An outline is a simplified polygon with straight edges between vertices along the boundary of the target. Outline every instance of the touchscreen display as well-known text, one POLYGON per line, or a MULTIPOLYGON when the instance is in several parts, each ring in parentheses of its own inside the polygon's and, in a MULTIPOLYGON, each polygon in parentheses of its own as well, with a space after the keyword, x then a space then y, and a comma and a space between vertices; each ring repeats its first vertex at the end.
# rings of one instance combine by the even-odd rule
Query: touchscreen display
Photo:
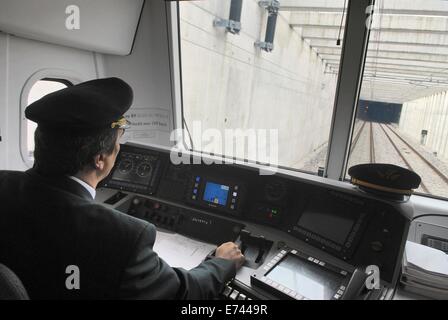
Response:
POLYGON ((266 275, 266 277, 287 288, 292 290, 309 299, 316 300, 330 300, 343 282, 344 278, 343 276, 339 274, 318 266, 293 255, 289 254, 266 275))
POLYGON ((203 200, 207 202, 219 205, 224 206, 226 205, 230 187, 226 185, 219 184, 211 182, 207 182, 205 186, 203 200))

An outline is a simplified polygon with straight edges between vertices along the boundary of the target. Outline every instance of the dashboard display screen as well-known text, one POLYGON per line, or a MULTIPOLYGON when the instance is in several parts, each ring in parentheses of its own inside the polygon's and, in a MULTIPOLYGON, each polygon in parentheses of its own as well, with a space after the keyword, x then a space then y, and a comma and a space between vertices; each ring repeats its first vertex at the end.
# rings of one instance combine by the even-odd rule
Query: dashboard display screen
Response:
POLYGON ((283 286, 298 293, 306 298, 314 300, 330 300, 337 291, 344 280, 343 276, 329 270, 319 267, 314 264, 293 255, 289 254, 266 275, 266 277, 283 286))
POLYGON ((203 198, 203 200, 210 203, 219 205, 224 206, 226 205, 230 188, 229 186, 215 183, 211 182, 206 182, 203 198))
POLYGON ((346 240, 358 218, 359 214, 359 210, 348 203, 335 201, 328 202, 316 199, 313 199, 307 209, 303 213, 299 219, 297 225, 336 243, 343 246, 346 240))
POLYGON ((123 152, 120 158, 117 162, 117 165, 112 177, 113 180, 126 182, 136 184, 144 185, 148 185, 152 177, 153 172, 154 160, 150 156, 146 156, 130 153, 123 152))

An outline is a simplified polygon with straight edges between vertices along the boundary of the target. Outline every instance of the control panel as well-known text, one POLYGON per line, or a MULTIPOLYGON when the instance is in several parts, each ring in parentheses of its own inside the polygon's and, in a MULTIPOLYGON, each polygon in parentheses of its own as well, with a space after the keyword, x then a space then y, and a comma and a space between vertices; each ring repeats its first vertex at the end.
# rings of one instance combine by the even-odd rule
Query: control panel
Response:
POLYGON ((132 199, 131 204, 127 212, 130 215, 147 221, 157 226, 157 227, 171 231, 210 243, 218 245, 227 242, 236 240, 244 227, 242 223, 233 222, 219 217, 201 214, 194 211, 182 208, 158 201, 151 200, 136 196, 132 199))
POLYGON ((172 164, 169 150, 131 145, 123 145, 114 168, 102 185, 110 190, 114 189, 118 191, 103 202, 114 205, 124 212, 152 223, 161 228, 216 245, 229 241, 237 241, 246 257, 245 270, 244 276, 226 287, 229 293, 245 299, 251 298, 310 299, 350 299, 358 289, 366 266, 376 265, 380 269, 382 281, 391 284, 397 283, 409 224, 409 208, 406 203, 384 200, 353 187, 328 182, 324 179, 308 179, 279 173, 268 176, 260 175, 257 168, 247 166, 211 164, 203 162, 194 164, 172 164), (261 235, 251 231, 250 225, 264 230, 261 235))

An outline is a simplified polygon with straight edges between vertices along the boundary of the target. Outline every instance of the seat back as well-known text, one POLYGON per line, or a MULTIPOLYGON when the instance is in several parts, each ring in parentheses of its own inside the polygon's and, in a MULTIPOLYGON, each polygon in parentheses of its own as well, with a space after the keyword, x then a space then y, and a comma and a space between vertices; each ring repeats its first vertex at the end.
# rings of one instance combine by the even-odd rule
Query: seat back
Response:
POLYGON ((0 300, 30 300, 26 290, 24 286, 20 280, 14 272, 4 265, 0 263, 0 300))

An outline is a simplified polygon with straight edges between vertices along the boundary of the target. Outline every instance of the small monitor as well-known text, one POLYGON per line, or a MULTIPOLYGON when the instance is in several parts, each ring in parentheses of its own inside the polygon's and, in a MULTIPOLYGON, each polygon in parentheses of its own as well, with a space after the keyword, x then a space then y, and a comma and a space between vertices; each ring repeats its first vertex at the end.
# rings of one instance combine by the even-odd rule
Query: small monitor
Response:
POLYGON ((237 179, 217 177, 212 177, 196 174, 191 177, 191 186, 187 195, 187 202, 193 205, 223 212, 234 215, 239 215, 243 207, 244 187, 242 183, 237 179))
POLYGON ((203 196, 203 200, 209 203, 210 203, 222 206, 226 206, 230 188, 229 186, 212 182, 207 182, 205 186, 204 194, 203 196))
POLYGON ((350 259, 356 249, 367 223, 369 212, 367 207, 363 201, 353 197, 341 197, 334 193, 319 193, 309 199, 307 206, 305 206, 296 223, 293 227, 293 233, 311 244, 342 258, 345 260, 350 259))
POLYGON ((159 177, 160 177, 161 172, 160 168, 161 162, 158 154, 152 151, 124 144, 125 145, 121 145, 121 150, 117 158, 115 165, 110 174, 102 183, 102 186, 116 189, 145 194, 153 194, 159 177))
POLYGON ((358 218, 358 212, 346 204, 342 205, 334 202, 330 203, 326 203, 325 201, 315 201, 303 212, 297 224, 298 225, 319 235, 334 242, 339 245, 344 245, 346 240, 358 218))

